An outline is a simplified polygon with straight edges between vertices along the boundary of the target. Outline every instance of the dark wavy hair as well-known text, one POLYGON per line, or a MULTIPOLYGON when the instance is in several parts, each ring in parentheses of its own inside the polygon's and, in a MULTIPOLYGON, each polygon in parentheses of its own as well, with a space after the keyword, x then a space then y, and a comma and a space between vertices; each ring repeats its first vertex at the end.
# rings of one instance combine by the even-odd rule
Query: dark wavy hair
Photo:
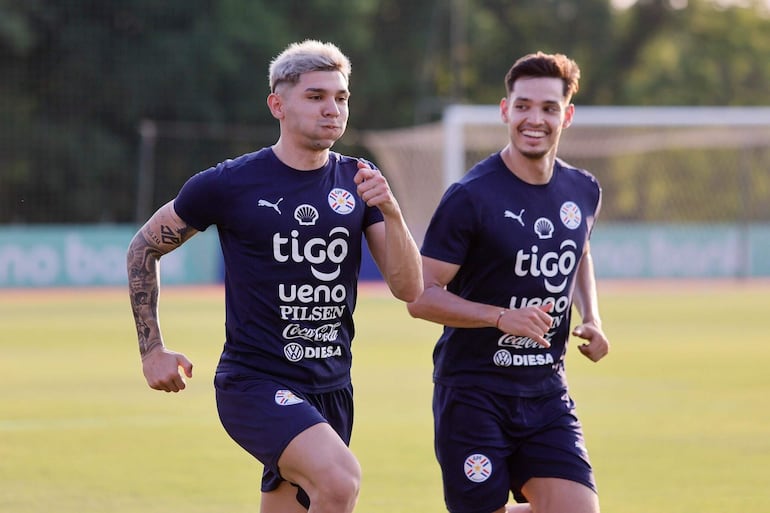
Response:
POLYGON ((539 78, 558 78, 562 80, 564 85, 563 92, 568 103, 579 88, 580 70, 575 61, 562 54, 548 54, 541 51, 523 56, 516 61, 505 76, 505 84, 507 96, 511 94, 515 81, 522 77, 539 78))

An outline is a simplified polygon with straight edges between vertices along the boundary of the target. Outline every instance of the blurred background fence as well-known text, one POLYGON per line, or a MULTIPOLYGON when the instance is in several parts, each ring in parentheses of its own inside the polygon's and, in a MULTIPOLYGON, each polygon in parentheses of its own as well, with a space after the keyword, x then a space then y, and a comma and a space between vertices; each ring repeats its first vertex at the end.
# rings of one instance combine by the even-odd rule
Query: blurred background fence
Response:
MULTIPOLYGON (((698 276, 745 277, 770 275, 766 234, 770 220, 770 133, 762 120, 770 101, 770 16, 766 2, 561 0, 338 0, 332 10, 324 0, 230 0, 223 2, 196 0, 97 2, 90 0, 36 0, 0 3, 0 286, 94 285, 123 283, 122 253, 137 225, 175 194, 187 177, 223 160, 274 143, 278 130, 265 105, 268 62, 290 42, 311 38, 336 42, 353 62, 350 130, 334 149, 374 160, 389 177, 418 241, 449 178, 505 143, 496 120, 465 128, 461 159, 446 158, 457 147, 447 136, 446 115, 457 105, 495 105, 504 91, 502 77, 515 58, 535 50, 565 53, 579 61, 582 73, 577 122, 564 134, 561 156, 595 174, 604 186, 604 205, 594 240, 600 277, 698 276), (756 123, 742 126, 633 126, 580 126, 580 109, 605 105, 744 107, 745 119, 756 123)), ((221 279, 214 229, 201 236, 203 247, 180 252, 178 265, 165 265, 172 282, 209 282, 221 279)))
MULTIPOLYGON (((587 169, 598 178, 604 189, 601 223, 739 224, 770 223, 770 107, 614 107, 578 106, 573 124, 563 134, 558 155, 573 165, 587 169)), ((363 139, 389 174, 410 219, 415 236, 420 240, 432 212, 446 186, 457 179, 473 164, 505 146, 508 136, 497 105, 456 105, 448 108, 442 123, 395 130, 365 132, 363 139)))
MULTIPOLYGON (((601 107, 577 106, 574 123, 563 133, 559 155, 570 163, 588 170, 598 178, 603 188, 602 211, 591 243, 599 276, 624 278, 681 277, 743 277, 770 276, 770 107, 601 107)), ((390 131, 365 132, 363 139, 388 174, 416 239, 421 240, 431 215, 445 187, 476 162, 506 145, 508 136, 496 105, 476 106, 460 105, 448 107, 443 122, 390 131)))
MULTIPOLYGON (((578 107, 576 121, 563 135, 560 157, 595 174, 603 186, 603 203, 599 226, 592 239, 599 277, 622 278, 689 277, 750 278, 770 275, 770 108, 726 108, 578 107)), ((29 286, 115 284, 124 281, 124 249, 134 230, 158 206, 172 199, 184 181, 192 174, 222 160, 275 142, 275 128, 144 120, 139 127, 135 171, 125 180, 132 185, 124 192, 120 185, 99 180, 73 185, 72 192, 83 200, 83 208, 74 212, 60 204, 42 179, 40 186, 13 193, 37 214, 18 223, 24 210, 7 202, 2 207, 9 221, 0 231, 0 284, 29 286), (112 208, 106 221, 104 211, 112 208)), ((384 171, 398 197, 410 227, 419 243, 445 187, 480 159, 506 145, 507 134, 495 106, 466 106, 450 106, 443 122, 390 130, 349 132, 339 150, 362 147, 384 171)), ((221 280, 221 264, 214 230, 207 231, 164 261, 164 279, 170 283, 207 283, 221 280)), ((367 253, 362 276, 366 279, 380 278, 367 253)), ((42 150, 38 156, 55 176, 57 169, 56 158, 44 159, 42 150)))

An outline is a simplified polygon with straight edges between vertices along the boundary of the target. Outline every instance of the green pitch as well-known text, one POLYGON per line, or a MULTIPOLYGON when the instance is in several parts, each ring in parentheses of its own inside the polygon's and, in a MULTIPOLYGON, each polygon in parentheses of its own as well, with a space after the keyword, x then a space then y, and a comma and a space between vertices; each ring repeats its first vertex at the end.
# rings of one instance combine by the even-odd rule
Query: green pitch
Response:
MULTIPOLYGON (((187 389, 178 395, 152 391, 143 382, 127 295, 123 290, 34 292, 0 291, 0 511, 19 513, 77 513, 258 512, 260 467, 227 437, 216 418, 211 382, 223 335, 223 313, 221 289, 167 289, 161 296, 161 320, 168 346, 186 353, 196 365, 187 389)), ((596 365, 572 350, 568 357, 568 372, 597 475, 603 511, 626 513, 770 512, 770 341, 765 322, 770 314, 770 289, 767 285, 683 284, 672 286, 599 284, 605 328, 613 344, 610 356, 596 365)), ((357 414, 352 446, 363 466, 364 480, 358 509, 360 513, 444 512, 438 469, 432 452, 431 397, 431 352, 439 327, 409 317, 403 305, 385 295, 368 293, 359 298, 354 370, 357 414)))

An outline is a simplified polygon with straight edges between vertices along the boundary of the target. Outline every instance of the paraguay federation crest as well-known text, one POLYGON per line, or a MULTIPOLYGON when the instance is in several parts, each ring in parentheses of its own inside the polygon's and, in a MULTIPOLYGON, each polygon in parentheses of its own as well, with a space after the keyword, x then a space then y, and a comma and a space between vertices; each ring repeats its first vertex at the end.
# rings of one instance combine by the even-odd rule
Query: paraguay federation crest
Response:
POLYGON ((488 457, 481 454, 474 454, 466 458, 464 465, 464 472, 466 477, 472 482, 479 483, 486 481, 492 475, 492 464, 488 457))
POLYGON ((356 203, 355 196, 350 192, 341 188, 333 188, 328 195, 328 201, 329 205, 336 213, 344 215, 348 214, 353 211, 356 203))
POLYGON ((281 406, 287 406, 297 404, 304 402, 301 398, 297 397, 292 391, 284 389, 276 391, 274 399, 276 403, 281 406))
POLYGON ((571 201, 565 201, 560 208, 560 217, 563 224, 569 229, 574 230, 578 228, 582 220, 582 213, 577 204, 571 201))

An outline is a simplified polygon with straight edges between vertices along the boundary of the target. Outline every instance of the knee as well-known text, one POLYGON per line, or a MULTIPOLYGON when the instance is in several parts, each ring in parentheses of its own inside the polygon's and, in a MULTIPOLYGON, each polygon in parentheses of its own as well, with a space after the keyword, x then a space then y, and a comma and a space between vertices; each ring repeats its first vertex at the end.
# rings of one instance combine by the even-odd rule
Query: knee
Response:
POLYGON ((331 477, 328 489, 332 498, 343 502, 356 501, 360 490, 361 482, 361 469, 356 461, 354 465, 350 465, 335 472, 331 477))
POLYGON ((354 461, 350 464, 338 467, 326 473, 322 481, 315 490, 315 497, 311 496, 312 512, 352 512, 357 501, 361 484, 361 470, 358 462, 354 461))

